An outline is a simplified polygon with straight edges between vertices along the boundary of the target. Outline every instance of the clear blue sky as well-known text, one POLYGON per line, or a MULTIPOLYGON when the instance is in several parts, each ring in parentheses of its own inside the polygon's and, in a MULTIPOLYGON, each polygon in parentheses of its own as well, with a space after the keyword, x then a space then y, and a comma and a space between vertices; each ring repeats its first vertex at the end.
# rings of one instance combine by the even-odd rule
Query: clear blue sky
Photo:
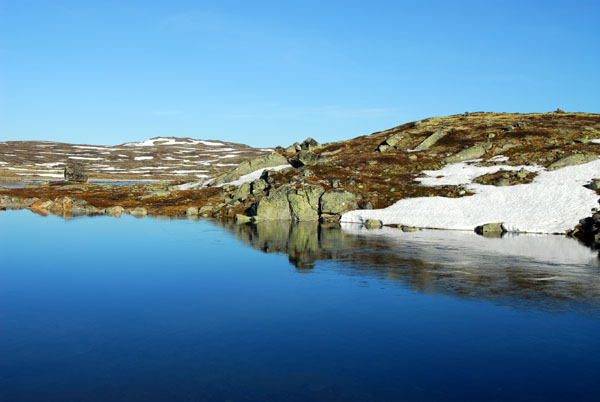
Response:
POLYGON ((0 0, 0 140, 38 139, 97 144, 112 144, 158 136, 184 136, 241 142, 256 146, 288 145, 309 135, 322 142, 352 138, 421 118, 470 111, 546 112, 560 107, 568 111, 600 112, 600 2, 596 1, 344 1, 101 1, 18 1, 0 0))

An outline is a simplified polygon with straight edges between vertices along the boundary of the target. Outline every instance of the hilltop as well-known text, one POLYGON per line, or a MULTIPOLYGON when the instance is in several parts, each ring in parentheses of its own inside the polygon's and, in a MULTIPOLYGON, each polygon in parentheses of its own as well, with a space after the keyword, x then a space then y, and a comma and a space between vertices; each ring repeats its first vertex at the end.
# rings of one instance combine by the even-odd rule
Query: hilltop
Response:
MULTIPOLYGON (((64 184, 58 183, 36 188, 3 190, 1 195, 24 199, 53 200, 63 197, 83 200, 101 214, 118 205, 128 212, 138 208, 140 214, 206 216, 244 221, 279 220, 336 222, 340 220, 374 225, 387 224, 410 226, 468 229, 487 223, 507 223, 501 214, 507 214, 509 223, 498 229, 540 232, 563 232, 574 226, 596 206, 598 184, 591 179, 600 179, 600 114, 557 112, 541 114, 469 113, 444 117, 436 117, 408 123, 383 131, 340 142, 321 144, 311 138, 286 148, 277 147, 275 152, 242 162, 229 171, 214 175, 208 180, 165 182, 127 187, 64 184), (395 205, 391 210, 375 211, 395 205)), ((139 150, 144 142, 133 146, 125 145, 118 147, 139 150)))

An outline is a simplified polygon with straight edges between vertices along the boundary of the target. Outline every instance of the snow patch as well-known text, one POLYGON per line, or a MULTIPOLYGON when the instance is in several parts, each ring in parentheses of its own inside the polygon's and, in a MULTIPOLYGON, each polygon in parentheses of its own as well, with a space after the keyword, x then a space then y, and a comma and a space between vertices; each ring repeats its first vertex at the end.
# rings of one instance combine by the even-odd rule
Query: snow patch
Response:
MULTIPOLYGON (((567 167, 549 172, 537 167, 539 174, 531 183, 500 187, 470 183, 466 187, 475 195, 458 198, 434 197, 424 197, 400 200, 388 208, 377 210, 364 210, 350 211, 342 216, 342 222, 350 222, 361 223, 368 219, 379 219, 385 224, 401 224, 413 226, 446 229, 473 230, 476 226, 493 222, 502 222, 507 230, 515 232, 562 233, 576 225, 579 220, 589 214, 591 209, 598 206, 598 194, 582 186, 599 176, 600 168, 600 159, 586 164, 567 167)), ((427 185, 454 184, 465 184, 489 168, 518 169, 522 168, 505 166, 484 167, 470 166, 463 162, 447 166, 440 170, 427 172, 428 176, 442 176, 422 178, 422 182, 427 185)))
POLYGON ((136 157, 133 159, 139 161, 142 160, 149 160, 153 159, 153 156, 139 156, 141 157, 136 157))

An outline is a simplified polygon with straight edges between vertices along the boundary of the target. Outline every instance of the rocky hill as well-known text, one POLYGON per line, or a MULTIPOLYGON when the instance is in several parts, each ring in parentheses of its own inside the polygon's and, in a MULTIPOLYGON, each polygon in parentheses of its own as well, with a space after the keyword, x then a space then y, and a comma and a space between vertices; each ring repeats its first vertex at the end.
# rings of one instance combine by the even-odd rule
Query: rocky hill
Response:
POLYGON ((119 181, 123 182, 157 180, 193 180, 206 179, 231 169, 243 161, 271 153, 273 149, 259 149, 240 144, 220 141, 170 137, 158 137, 141 142, 135 142, 112 146, 105 146, 36 141, 14 141, 0 142, 0 182, 31 180, 55 180, 63 178, 63 170, 68 162, 79 162, 92 181, 119 181))
MULTIPOLYGON (((209 216, 225 219, 236 217, 238 222, 279 220, 335 222, 341 220, 376 227, 380 224, 453 229, 472 229, 481 224, 483 231, 521 231, 551 233, 563 233, 591 214, 597 205, 600 174, 600 114, 556 112, 541 114, 471 113, 415 121, 384 131, 344 141, 320 145, 312 139, 284 148, 278 147, 275 153, 243 162, 217 177, 205 188, 197 178, 187 184, 165 182, 121 188, 83 184, 54 184, 37 188, 1 190, 5 207, 22 207, 64 213, 64 198, 81 200, 92 213, 110 213, 112 207, 139 214, 209 216)), ((140 144, 119 146, 132 149, 131 153, 143 148, 140 144)))

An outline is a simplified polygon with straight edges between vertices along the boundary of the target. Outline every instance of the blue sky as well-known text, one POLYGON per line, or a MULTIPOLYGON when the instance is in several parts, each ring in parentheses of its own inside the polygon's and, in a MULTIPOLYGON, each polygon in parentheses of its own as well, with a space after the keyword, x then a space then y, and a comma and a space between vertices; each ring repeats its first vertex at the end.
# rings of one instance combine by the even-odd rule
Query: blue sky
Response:
POLYGON ((240 142, 256 146, 287 145, 311 136, 322 142, 352 138, 425 117, 474 111, 545 112, 560 107, 568 111, 600 112, 600 1, 452 1, 308 1, 296 2, 274 1, 16 1, 0 0, 0 140, 38 139, 91 144, 114 144, 157 136, 184 136, 240 142))

